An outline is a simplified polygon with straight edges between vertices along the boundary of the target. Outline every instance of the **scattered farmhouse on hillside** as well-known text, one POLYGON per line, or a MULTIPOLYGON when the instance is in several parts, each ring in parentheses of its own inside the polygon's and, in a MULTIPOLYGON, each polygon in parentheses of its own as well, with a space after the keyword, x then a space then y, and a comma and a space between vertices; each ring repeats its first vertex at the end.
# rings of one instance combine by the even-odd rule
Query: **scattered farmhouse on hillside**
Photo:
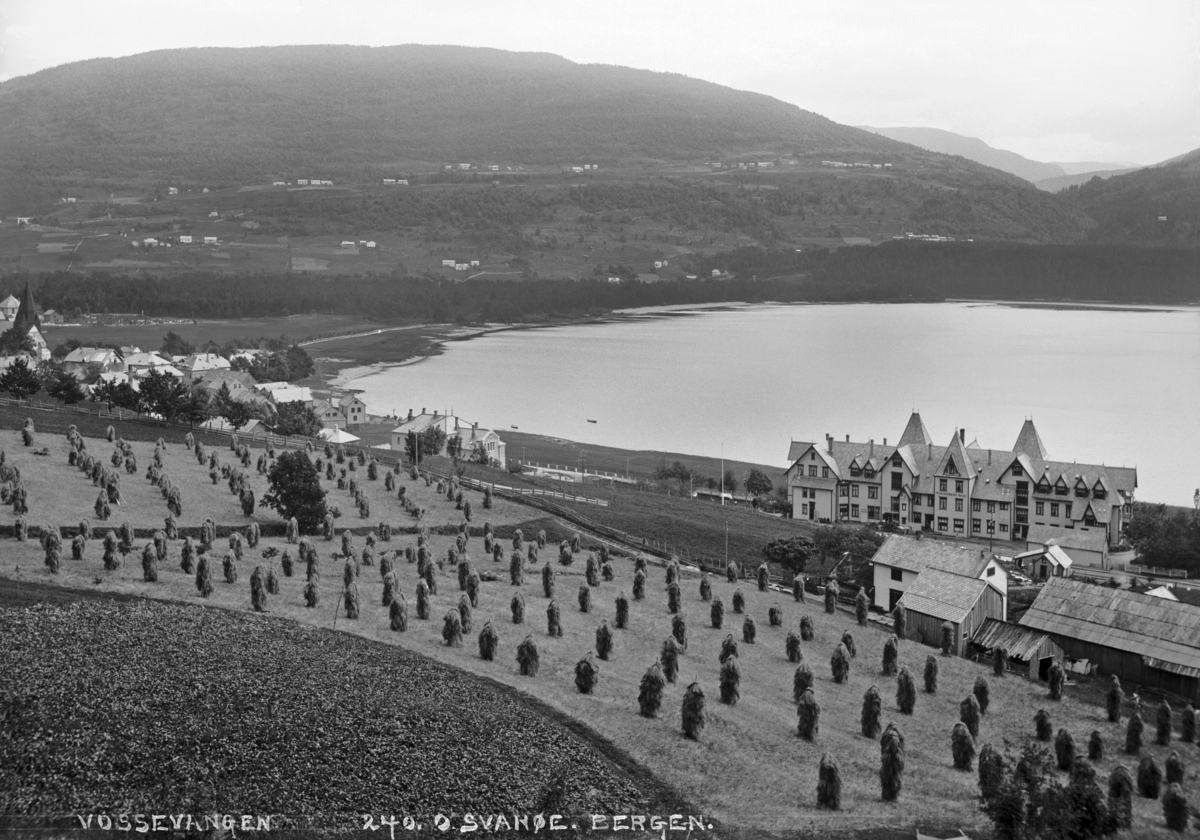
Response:
POLYGON ((1124 521, 1131 509, 1137 484, 1137 469, 1051 461, 1031 420, 1026 420, 1012 450, 983 449, 975 442, 967 443, 965 430, 957 430, 946 446, 935 446, 918 412, 913 412, 897 443, 835 441, 829 434, 823 443, 792 441, 789 451, 788 492, 795 518, 828 522, 883 522, 940 533, 1023 541, 1039 538, 1044 546, 1052 533, 1078 565, 1107 564, 1107 546, 1120 541, 1124 521), (1073 552, 1067 543, 1089 544, 1102 540, 1106 550, 1098 558, 1073 552))
MULTIPOLYGON (((402 453, 405 448, 406 438, 410 431, 420 435, 434 426, 442 429, 448 441, 456 435, 461 438, 464 458, 484 456, 492 463, 502 469, 506 468, 505 444, 494 430, 480 429, 477 423, 470 424, 451 414, 426 413, 423 408, 421 413, 415 416, 411 410, 407 418, 391 431, 391 448, 402 453)), ((440 452, 427 454, 445 454, 444 444, 440 452)))
POLYGON ((1123 679, 1186 697, 1193 703, 1200 702, 1200 606, 1098 585, 1074 578, 1051 578, 1043 586, 1037 597, 1020 621, 1019 625, 1049 634, 1069 657, 1094 663, 1101 674, 1114 674, 1123 679))

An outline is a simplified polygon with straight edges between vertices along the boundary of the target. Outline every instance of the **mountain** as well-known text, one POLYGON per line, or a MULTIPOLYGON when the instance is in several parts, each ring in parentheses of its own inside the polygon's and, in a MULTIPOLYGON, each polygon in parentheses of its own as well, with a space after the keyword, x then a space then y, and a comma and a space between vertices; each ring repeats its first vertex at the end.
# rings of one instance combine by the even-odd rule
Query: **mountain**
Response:
POLYGON ((1066 175, 1076 175, 1085 174, 1092 175, 1104 172, 1112 172, 1117 171, 1126 172, 1141 168, 1140 164, 1126 162, 1122 163, 1088 161, 1090 162, 1052 162, 1057 166, 1061 167, 1066 175))
POLYGON ((1039 189, 1050 192, 1058 192, 1068 187, 1084 184, 1094 178, 1106 179, 1115 176, 1136 171, 1142 167, 1129 167, 1131 168, 1104 169, 1079 172, 1035 181, 1035 186, 1039 189))
POLYGON ((1013 152, 994 148, 978 138, 970 137, 939 129, 922 127, 878 127, 860 126, 865 130, 899 141, 944 154, 955 155, 1013 174, 1030 182, 1061 176, 1068 174, 1063 167, 1058 164, 1034 161, 1013 152))
MULTIPOLYGON (((1097 225, 1087 233, 1090 240, 1111 243, 1131 243, 1200 246, 1200 148, 1163 163, 1104 179, 1097 177, 1081 185, 1069 187, 1057 195, 1064 203, 1094 220, 1097 225)), ((1196 276, 1200 278, 1200 264, 1196 276)))

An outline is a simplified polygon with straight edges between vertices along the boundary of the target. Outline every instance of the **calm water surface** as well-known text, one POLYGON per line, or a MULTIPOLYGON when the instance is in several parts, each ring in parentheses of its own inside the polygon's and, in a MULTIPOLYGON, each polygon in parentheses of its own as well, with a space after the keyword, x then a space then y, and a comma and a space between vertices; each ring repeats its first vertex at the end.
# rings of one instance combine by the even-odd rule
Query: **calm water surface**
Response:
POLYGON ((719 455, 783 466, 791 440, 821 440, 826 433, 862 441, 897 440, 912 409, 918 408, 937 444, 945 444, 957 426, 985 447, 1011 449, 1025 417, 1032 416, 1053 459, 1138 466, 1138 499, 1189 505, 1200 480, 1200 310, 1185 307, 1168 311, 1056 310, 969 303, 741 307, 613 323, 506 332, 448 344, 443 355, 353 381, 373 413, 452 409, 461 416, 502 431, 516 425, 520 430, 611 446, 719 455))

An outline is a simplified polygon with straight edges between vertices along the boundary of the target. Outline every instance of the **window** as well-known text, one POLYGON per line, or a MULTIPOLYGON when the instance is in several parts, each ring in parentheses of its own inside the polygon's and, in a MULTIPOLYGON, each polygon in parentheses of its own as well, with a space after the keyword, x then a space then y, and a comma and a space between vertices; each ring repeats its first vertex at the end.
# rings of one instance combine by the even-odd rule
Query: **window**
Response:
POLYGON ((982 524, 980 518, 972 518, 972 532, 977 533, 981 532, 981 528, 982 524))
POLYGON ((875 471, 872 467, 868 466, 864 468, 863 474, 864 478, 870 479, 874 478, 875 471))
POLYGON ((1040 516, 1044 515, 1045 507, 1045 503, 1041 501, 1037 501, 1035 504, 1035 514, 1040 516))
POLYGON ((892 568, 890 571, 890 579, 893 581, 903 581, 903 570, 896 568, 892 568))
POLYGON ((972 500, 972 512, 981 512, 981 501, 977 500, 972 500))
POLYGON ((958 475, 959 473, 957 468, 953 459, 950 459, 947 464, 946 473, 949 475, 958 475))
POLYGON ((948 528, 948 519, 945 517, 939 517, 937 521, 938 523, 938 530, 942 531, 946 531, 948 528))
POLYGON ((839 517, 844 519, 849 517, 849 505, 839 505, 839 517))
POLYGON ((1016 512, 1016 522, 1020 524, 1026 524, 1028 521, 1028 512, 1026 508, 1019 508, 1016 512))
POLYGON ((1093 488, 1093 494, 1094 498, 1101 499, 1105 499, 1107 494, 1105 490, 1102 485, 1098 484, 1093 488))
POLYGON ((822 477, 825 478, 829 478, 829 468, 827 467, 822 467, 822 477))
POLYGON ((1065 518, 1070 519, 1072 516, 1072 510, 1073 506, 1072 503, 1064 503, 1064 514, 1065 518))
POLYGON ((843 484, 839 486, 839 496, 844 497, 848 497, 849 493, 849 485, 843 484))
POLYGON ((1051 517, 1058 517, 1059 513, 1060 505, 1057 503, 1051 503, 1050 508, 1050 513, 1051 517))
POLYGON ((1054 490, 1055 495, 1065 496, 1068 492, 1068 489, 1064 481, 1060 478, 1056 484, 1054 490))
POLYGON ((1001 533, 1007 533, 1009 528, 1008 524, 1003 522, 999 524, 999 529, 1001 533))
POLYGON ((852 504, 851 507, 851 514, 850 514, 852 518, 859 518, 860 514, 860 508, 858 504, 852 504))
POLYGON ((894 497, 891 501, 891 511, 894 513, 899 513, 901 509, 900 502, 898 497, 894 497))
POLYGON ((995 575, 996 570, 996 566, 989 566, 986 571, 986 576, 991 577, 995 575))
POLYGON ((897 468, 901 467, 903 462, 902 458, 898 452, 895 452, 892 457, 892 465, 897 468))
POLYGON ((852 465, 850 468, 850 473, 851 477, 859 477, 862 475, 862 471, 861 467, 856 466, 852 465))
POLYGON ((963 499, 959 498, 955 498, 955 512, 963 512, 963 499))
POLYGON ((947 492, 948 488, 948 483, 947 479, 939 479, 939 492, 947 492))
POLYGON ((914 507, 919 507, 922 503, 922 499, 921 494, 917 494, 913 496, 912 503, 914 507))
POLYGON ((891 476, 891 489, 898 490, 902 488, 903 474, 899 472, 893 472, 891 476))
POLYGON ((859 485, 853 484, 851 487, 850 495, 855 498, 859 497, 859 485))
POLYGON ((1020 476, 1024 475, 1023 470, 1019 463, 1014 463, 1011 468, 1012 474, 1014 476, 1020 476))
POLYGON ((960 494, 964 492, 964 480, 955 480, 955 492, 960 494))
POLYGON ((817 467, 810 464, 808 468, 808 475, 811 477, 816 477, 818 473, 817 472, 817 467))
POLYGON ((867 489, 869 499, 879 499, 879 488, 873 485, 869 485, 867 489))
POLYGON ((808 517, 808 503, 801 503, 801 513, 802 517, 808 517))
POLYGON ((868 506, 867 510, 868 512, 868 519, 873 520, 880 520, 880 508, 877 506, 868 506))
POLYGON ((954 518, 954 528, 955 532, 963 532, 965 523, 963 519, 959 518, 954 518))
POLYGON ((947 499, 944 497, 939 497, 939 510, 947 510, 947 499))
POLYGON ((995 502, 988 501, 987 506, 987 513, 991 514, 995 513, 995 502))
POLYGON ((1002 512, 1006 512, 1010 509, 1010 504, 1006 502, 1000 502, 1000 509, 1002 512))
POLYGON ((929 494, 927 497, 927 502, 928 506, 932 508, 935 503, 935 498, 933 494, 929 494))

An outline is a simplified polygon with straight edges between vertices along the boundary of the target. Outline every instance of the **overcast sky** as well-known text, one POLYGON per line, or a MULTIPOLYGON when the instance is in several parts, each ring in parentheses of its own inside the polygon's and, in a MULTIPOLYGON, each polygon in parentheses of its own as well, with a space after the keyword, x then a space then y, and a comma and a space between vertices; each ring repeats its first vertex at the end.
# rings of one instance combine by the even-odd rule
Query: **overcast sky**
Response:
POLYGON ((129 55, 164 48, 336 43, 379 46, 409 43, 451 44, 554 53, 580 63, 605 63, 680 73, 740 89, 767 94, 849 125, 930 126, 970 135, 1037 160, 1154 163, 1200 147, 1200 0, 993 0, 989 2, 914 0, 721 0, 590 0, 211 0, 181 5, 148 0, 0 0, 0 81, 80 59, 129 55))

